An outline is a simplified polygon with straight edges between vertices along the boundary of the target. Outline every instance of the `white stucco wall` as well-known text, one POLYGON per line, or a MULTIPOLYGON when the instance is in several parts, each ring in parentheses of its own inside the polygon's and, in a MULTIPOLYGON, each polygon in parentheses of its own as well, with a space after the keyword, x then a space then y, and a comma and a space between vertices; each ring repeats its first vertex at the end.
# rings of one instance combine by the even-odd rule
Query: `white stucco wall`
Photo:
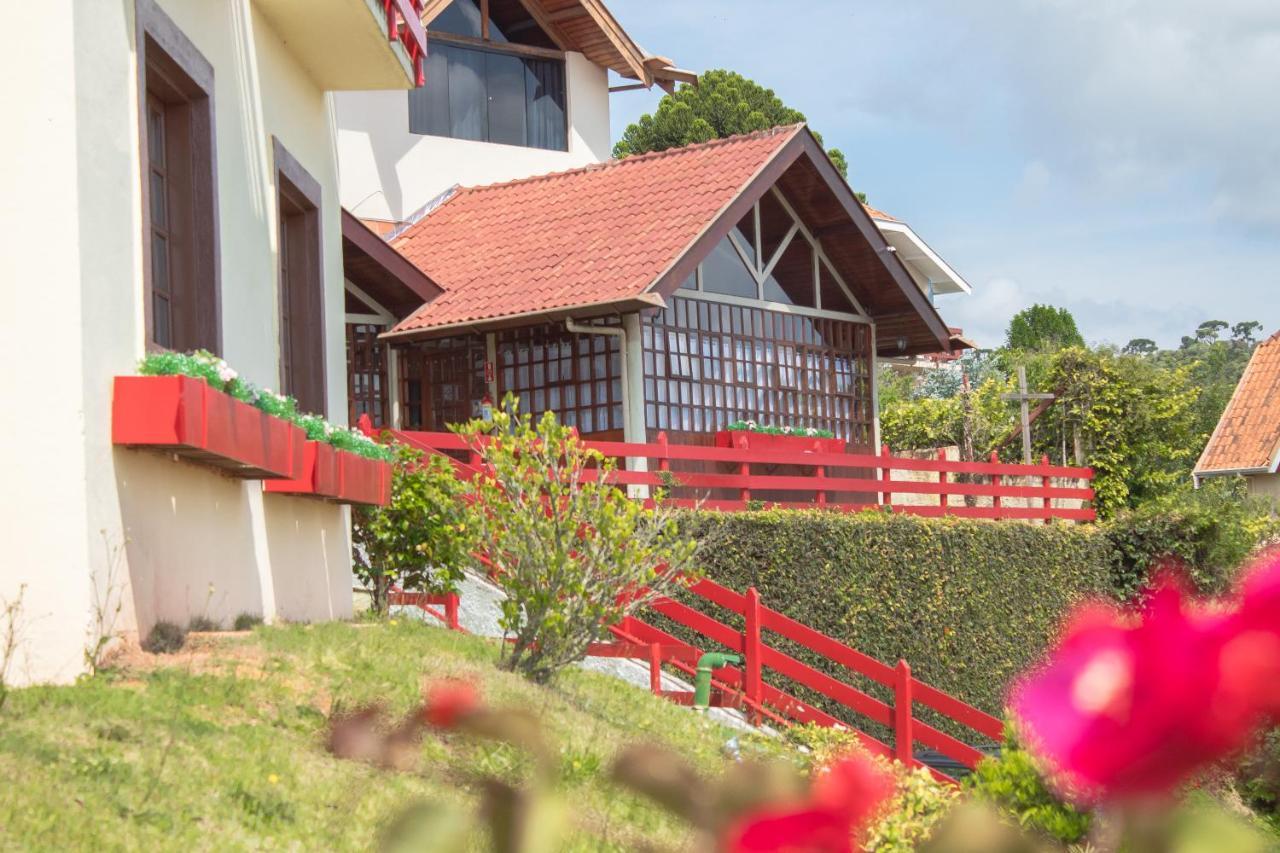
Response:
POLYGON ((1250 495, 1270 498, 1280 503, 1280 473, 1261 476, 1251 476, 1247 478, 1248 487, 1250 495))
MULTIPOLYGON (((9 679, 65 681, 80 673, 95 594, 106 599, 109 576, 124 606, 116 629, 146 633, 157 618, 183 623, 198 613, 228 619, 244 611, 298 619, 342 618, 351 612, 348 510, 302 498, 264 497, 259 482, 234 480, 150 453, 111 446, 111 377, 132 372, 144 349, 140 176, 133 1, 54 0, 43 4, 8 4, 0 14, 0 78, 24 84, 0 87, 0 103, 11 120, 0 144, 0 184, 11 203, 0 207, 0 356, 7 368, 0 372, 0 461, 6 477, 0 500, 7 554, 0 564, 0 599, 12 599, 25 584, 23 648, 9 679)), ((327 383, 330 418, 342 421, 346 411, 340 224, 332 106, 248 0, 160 0, 160 5, 213 66, 224 356, 251 380, 273 388, 278 372, 276 223, 272 135, 322 184, 327 383)))
POLYGON ((568 53, 566 60, 568 135, 568 152, 563 152, 413 134, 408 131, 408 100, 405 92, 346 92, 334 94, 337 116, 342 205, 363 218, 401 220, 454 184, 470 186, 487 184, 572 168, 608 159, 611 152, 607 72, 578 53, 568 53))

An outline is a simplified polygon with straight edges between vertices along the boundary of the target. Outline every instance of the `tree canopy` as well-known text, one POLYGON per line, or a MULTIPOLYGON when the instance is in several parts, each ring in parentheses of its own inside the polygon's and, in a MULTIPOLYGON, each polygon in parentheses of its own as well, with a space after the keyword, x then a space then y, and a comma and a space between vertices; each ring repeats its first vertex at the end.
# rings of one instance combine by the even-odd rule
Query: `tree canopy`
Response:
POLYGON ((1015 315, 1011 320, 1007 332, 1006 347, 1014 350, 1051 352, 1071 346, 1084 346, 1085 342, 1071 313, 1067 309, 1046 305, 1036 304, 1015 315))
MULTIPOLYGON (((682 85, 674 93, 664 96, 654 114, 646 114, 626 128, 613 151, 615 157, 622 158, 630 155, 662 150, 806 121, 802 113, 785 105, 774 92, 735 72, 724 70, 712 70, 700 75, 698 86, 682 85)), ((847 176, 847 161, 839 149, 827 149, 827 153, 843 178, 847 176)), ((859 192, 859 199, 865 202, 865 196, 859 192)), ((822 143, 820 135, 815 132, 815 137, 822 143)))

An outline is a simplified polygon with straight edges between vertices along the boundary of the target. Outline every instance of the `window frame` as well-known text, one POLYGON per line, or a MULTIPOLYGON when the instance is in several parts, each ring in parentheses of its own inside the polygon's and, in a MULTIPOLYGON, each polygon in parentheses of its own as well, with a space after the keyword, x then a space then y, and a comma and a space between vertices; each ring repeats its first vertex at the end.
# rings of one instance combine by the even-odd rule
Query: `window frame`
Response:
POLYGON ((146 351, 205 349, 218 354, 222 351, 222 326, 214 82, 213 66, 153 0, 135 0, 135 31, 139 158, 141 195, 143 330, 146 351), (160 105, 165 139, 165 201, 168 289, 170 320, 167 346, 156 341, 154 243, 156 225, 153 219, 151 136, 150 123, 155 105, 160 105))
POLYGON ((300 409, 327 416, 328 406, 328 380, 324 261, 322 224, 323 196, 321 185, 273 135, 277 210, 277 311, 278 362, 281 392, 298 398, 300 409), (304 329, 314 323, 315 334, 299 337, 293 334, 300 318, 304 329), (303 253, 299 260, 296 253, 300 248, 303 253))

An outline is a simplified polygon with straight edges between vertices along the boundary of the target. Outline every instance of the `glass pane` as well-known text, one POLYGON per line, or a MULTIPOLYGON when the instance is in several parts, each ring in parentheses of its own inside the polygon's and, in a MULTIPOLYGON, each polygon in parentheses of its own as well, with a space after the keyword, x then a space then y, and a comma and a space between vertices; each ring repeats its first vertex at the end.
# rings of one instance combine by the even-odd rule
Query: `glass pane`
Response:
POLYGON ((502 144, 524 145, 526 141, 524 61, 518 57, 493 53, 484 54, 487 78, 489 141, 502 144))
POLYGON ((152 170, 150 174, 150 187, 149 191, 152 225, 157 228, 167 228, 167 197, 166 180, 164 176, 152 170))
POLYGON ((738 253, 729 242, 729 238, 724 238, 703 262, 703 291, 751 298, 757 298, 757 286, 754 278, 743 262, 738 253))
POLYGON ((763 282, 763 294, 765 300, 807 307, 816 307, 813 272, 813 249, 801 234, 796 234, 781 256, 770 276, 763 282))
POLYGON ((166 296, 158 292, 153 292, 152 312, 153 316, 153 341, 163 347, 172 347, 170 304, 166 296))
POLYGON ((764 262, 762 266, 767 266, 779 248, 783 239, 795 222, 774 195, 770 191, 760 199, 761 239, 761 249, 764 262))
POLYGON ((448 135, 453 138, 483 141, 487 136, 487 99, 485 89, 485 54, 479 51, 448 47, 449 76, 449 99, 450 127, 448 135))
POLYGON ((522 0, 490 0, 489 5, 490 20, 489 33, 490 40, 496 42, 509 42, 553 49, 559 46, 538 25, 529 13, 522 0))
POLYGON ((567 151, 565 66, 562 61, 526 59, 524 63, 527 110, 527 145, 538 148, 567 151))
POLYGON ((450 109, 449 60, 451 49, 445 45, 433 45, 426 58, 425 67, 426 83, 421 87, 409 90, 408 96, 409 112, 409 129, 411 133, 447 136, 451 133, 450 109))
MULTIPOLYGON (((477 38, 481 38, 481 12, 475 0, 453 0, 428 26, 429 30, 477 38)), ((432 50, 439 49, 433 45, 432 50)))
POLYGON ((165 167, 165 155, 166 149, 164 132, 165 128, 163 110, 153 105, 148 108, 148 140, 149 157, 152 166, 161 168, 165 167))
POLYGON ((756 252, 754 207, 742 219, 731 233, 752 264, 757 264, 756 252))
POLYGON ((153 234, 151 243, 152 255, 152 278, 151 285, 154 290, 167 295, 170 291, 169 269, 170 270, 167 240, 161 236, 153 234))
POLYGON ((858 313, 856 309, 825 263, 820 263, 820 272, 821 307, 826 310, 853 313, 858 313))
MULTIPOLYGON (((690 275, 681 285, 680 289, 697 290, 696 281, 696 270, 695 273, 690 275)), ((645 332, 649 332, 647 328, 645 332)))

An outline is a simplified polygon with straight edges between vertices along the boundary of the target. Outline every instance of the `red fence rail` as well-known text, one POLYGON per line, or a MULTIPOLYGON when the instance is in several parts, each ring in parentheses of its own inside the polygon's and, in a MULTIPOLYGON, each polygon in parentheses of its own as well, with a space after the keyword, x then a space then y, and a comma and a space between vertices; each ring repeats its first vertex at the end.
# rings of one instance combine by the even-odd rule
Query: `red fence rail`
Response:
MULTIPOLYGON (((972 462, 892 456, 886 445, 880 455, 830 452, 816 439, 808 450, 798 438, 796 450, 753 449, 744 442, 735 448, 671 444, 661 432, 656 442, 643 444, 586 440, 585 445, 620 462, 610 481, 642 489, 668 487, 675 503, 725 511, 743 510, 759 505, 793 508, 823 507, 849 512, 878 506, 916 515, 1001 519, 1094 521, 1092 469, 1051 465, 1046 457, 1038 466, 998 462, 972 462)), ((470 478, 481 464, 477 454, 464 439, 451 433, 397 431, 394 437, 421 450, 451 456, 461 477, 470 478)))
MULTIPOLYGON (((687 588, 698 599, 743 618, 741 631, 669 596, 658 599, 650 606, 657 613, 717 645, 743 656, 741 666, 725 666, 713 671, 713 706, 741 708, 754 725, 803 723, 849 727, 871 753, 892 757, 912 767, 926 766, 915 756, 917 742, 971 769, 985 756, 978 748, 919 719, 914 712, 917 704, 975 733, 980 740, 998 744, 1003 738, 1002 721, 914 677, 905 660, 892 667, 764 605, 754 587, 741 594, 704 578, 687 588), (766 632, 791 642, 854 674, 893 691, 891 705, 840 679, 800 661, 766 642, 766 632), (769 682, 769 671, 818 693, 859 717, 892 729, 892 746, 769 682)), ((665 665, 691 678, 708 644, 693 645, 633 615, 611 629, 614 642, 592 644, 589 656, 639 659, 648 664, 650 692, 683 704, 691 704, 692 692, 663 690, 662 669, 665 665)), ((416 606, 454 630, 463 630, 458 622, 458 594, 433 595, 392 590, 388 602, 394 605, 416 606)), ((955 781, 944 773, 932 771, 942 781, 955 781)))

